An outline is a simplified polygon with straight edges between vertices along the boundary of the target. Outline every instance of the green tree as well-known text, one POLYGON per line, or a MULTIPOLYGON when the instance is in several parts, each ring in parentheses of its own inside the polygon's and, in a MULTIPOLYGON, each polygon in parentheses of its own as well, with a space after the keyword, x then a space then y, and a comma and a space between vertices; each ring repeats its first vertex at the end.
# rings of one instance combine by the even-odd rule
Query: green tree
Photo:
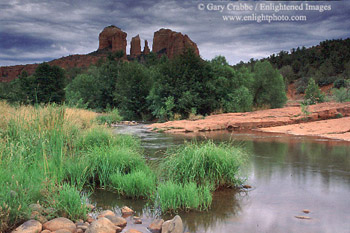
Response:
POLYGON ((37 68, 34 73, 35 81, 34 79, 35 86, 35 90, 37 101, 40 103, 47 103, 51 102, 60 103, 64 100, 65 93, 64 91, 65 83, 65 79, 64 70, 57 66, 51 66, 47 63, 41 63, 37 68))
POLYGON ((148 105, 146 99, 150 91, 152 83, 152 69, 148 69, 144 66, 136 62, 131 62, 129 63, 123 63, 119 71, 119 75, 116 82, 114 95, 117 106, 120 111, 122 116, 127 119, 140 119, 147 118, 148 112, 148 105))
POLYGON ((314 79, 310 78, 308 84, 308 85, 305 91, 304 102, 306 104, 314 104, 324 102, 325 97, 323 93, 321 93, 321 92, 317 84, 316 84, 314 79))
POLYGON ((262 62, 260 61, 255 64, 254 69, 254 83, 253 87, 254 91, 254 102, 257 106, 261 106, 268 105, 272 108, 282 107, 285 103, 287 99, 285 90, 285 86, 283 78, 277 70, 273 68, 271 64, 267 61, 262 62))

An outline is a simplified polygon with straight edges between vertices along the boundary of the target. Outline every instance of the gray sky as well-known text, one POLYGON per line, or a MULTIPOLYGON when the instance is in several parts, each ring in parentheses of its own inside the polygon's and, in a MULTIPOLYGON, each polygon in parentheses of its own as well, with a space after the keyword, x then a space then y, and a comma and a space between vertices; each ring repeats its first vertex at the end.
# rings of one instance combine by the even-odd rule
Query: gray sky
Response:
POLYGON ((152 49, 153 33, 161 28, 167 28, 187 34, 198 45, 201 57, 205 59, 211 59, 217 55, 224 55, 231 64, 235 64, 242 60, 247 61, 251 58, 261 58, 280 51, 300 46, 309 47, 327 39, 337 39, 350 37, 350 0, 321 2, 279 2, 247 1, 171 0, 167 1, 157 0, 107 0, 103 1, 95 0, 0 0, 0 66, 23 64, 47 61, 74 54, 84 54, 94 51, 98 48, 98 36, 104 27, 114 24, 119 27, 128 34, 128 52, 131 38, 139 34, 142 40, 147 39, 152 49), (281 17, 306 16, 306 21, 283 21, 263 22, 259 23, 255 21, 226 21, 222 18, 226 16, 258 17, 262 14, 281 17), (293 5, 303 5, 303 10, 267 11, 262 8, 271 3, 277 8, 279 3, 293 5), (306 10, 306 4, 318 7, 322 5, 330 5, 331 9, 323 12, 306 10), (240 3, 252 6, 254 10, 233 10, 235 6, 238 7, 240 3), (213 11, 214 5, 223 5, 223 12, 213 11))

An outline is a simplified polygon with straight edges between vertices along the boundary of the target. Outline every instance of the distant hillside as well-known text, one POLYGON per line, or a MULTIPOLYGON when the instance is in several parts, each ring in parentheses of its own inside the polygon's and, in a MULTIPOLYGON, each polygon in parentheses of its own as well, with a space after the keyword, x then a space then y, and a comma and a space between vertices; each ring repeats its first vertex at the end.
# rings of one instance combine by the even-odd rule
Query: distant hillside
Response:
MULTIPOLYGON (((309 78, 314 78, 320 87, 336 82, 335 85, 342 85, 344 79, 350 79, 350 38, 346 39, 327 40, 320 43, 319 45, 308 48, 302 47, 295 48, 290 51, 282 51, 277 54, 273 54, 267 58, 261 59, 262 60, 268 60, 274 67, 279 69, 287 84, 295 82, 297 92, 302 93, 305 89, 309 78)), ((258 60, 251 59, 247 64, 242 62, 236 65, 237 68, 244 66, 251 69, 258 60)))

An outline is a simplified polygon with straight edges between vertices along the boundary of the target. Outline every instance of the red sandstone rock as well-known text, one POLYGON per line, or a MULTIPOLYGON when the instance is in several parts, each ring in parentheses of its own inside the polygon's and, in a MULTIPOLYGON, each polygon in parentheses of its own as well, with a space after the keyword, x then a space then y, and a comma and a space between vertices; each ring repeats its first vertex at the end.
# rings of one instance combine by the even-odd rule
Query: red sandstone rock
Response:
POLYGON ((143 52, 144 55, 148 55, 150 53, 150 49, 148 45, 148 41, 146 40, 145 40, 145 44, 143 52))
POLYGON ((133 37, 131 41, 130 56, 133 58, 139 57, 141 54, 141 43, 139 35, 138 35, 134 37, 133 37))
POLYGON ((154 33, 153 44, 152 51, 159 54, 166 54, 169 58, 173 58, 175 56, 179 54, 181 54, 188 48, 193 48, 196 54, 199 55, 199 51, 197 45, 186 35, 184 35, 178 32, 175 32, 169 29, 160 29, 160 30, 154 33))
POLYGON ((104 29, 99 35, 99 50, 105 49, 110 50, 113 52, 119 51, 123 51, 125 56, 126 56, 126 52, 127 40, 126 42, 127 33, 124 32, 119 28, 113 25, 112 25, 105 28, 104 29))

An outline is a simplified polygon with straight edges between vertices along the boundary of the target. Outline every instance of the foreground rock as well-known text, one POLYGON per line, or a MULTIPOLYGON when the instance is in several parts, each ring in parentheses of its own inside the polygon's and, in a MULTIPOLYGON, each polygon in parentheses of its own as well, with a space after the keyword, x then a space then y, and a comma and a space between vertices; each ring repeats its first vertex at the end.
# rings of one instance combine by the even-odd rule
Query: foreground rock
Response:
POLYGON ((43 229, 46 230, 54 231, 63 230, 67 230, 72 233, 75 231, 76 227, 76 225, 70 220, 66 218, 60 217, 61 218, 56 218, 49 221, 44 224, 43 225, 43 229))
POLYGON ((111 215, 106 215, 105 218, 109 219, 113 224, 119 227, 125 227, 127 224, 127 222, 125 218, 111 215))
POLYGON ((27 221, 15 229, 12 233, 38 233, 42 231, 42 224, 38 221, 34 220, 30 220, 28 221, 27 221))
POLYGON ((184 231, 183 223, 181 217, 177 215, 172 219, 167 221, 165 221, 162 225, 162 229, 161 233, 183 233, 184 231))
MULTIPOLYGON (((298 124, 303 124, 306 122, 324 122, 324 125, 318 125, 323 128, 322 135, 318 135, 318 133, 308 133, 301 128, 300 132, 298 132, 298 135, 309 135, 326 136, 330 138, 336 138, 350 141, 350 132, 345 132, 349 129, 342 128, 344 124, 339 124, 339 130, 336 131, 332 124, 331 128, 327 126, 329 122, 324 120, 340 117, 345 117, 350 116, 350 103, 340 103, 328 102, 310 106, 309 109, 310 114, 306 116, 303 114, 300 107, 288 107, 276 109, 260 110, 260 111, 240 113, 232 113, 213 115, 196 121, 184 120, 153 124, 149 126, 150 128, 172 133, 179 133, 222 130, 227 130, 225 129, 236 131, 263 128, 268 128, 268 130, 264 129, 260 129, 261 131, 268 132, 274 132, 289 133, 288 129, 276 130, 273 127, 289 125, 293 128, 298 124)), ((347 118, 342 118, 337 120, 339 123, 347 121, 348 122, 347 118)))
POLYGON ((85 232, 88 233, 110 233, 121 232, 122 230, 121 228, 116 226, 108 219, 104 217, 102 217, 97 220, 91 223, 90 225, 85 232))
POLYGON ((164 224, 164 220, 162 219, 156 219, 147 227, 150 232, 155 233, 161 233, 162 227, 163 222, 164 224))
POLYGON ((121 211, 123 215, 132 215, 134 212, 132 209, 126 206, 124 206, 121 211))

